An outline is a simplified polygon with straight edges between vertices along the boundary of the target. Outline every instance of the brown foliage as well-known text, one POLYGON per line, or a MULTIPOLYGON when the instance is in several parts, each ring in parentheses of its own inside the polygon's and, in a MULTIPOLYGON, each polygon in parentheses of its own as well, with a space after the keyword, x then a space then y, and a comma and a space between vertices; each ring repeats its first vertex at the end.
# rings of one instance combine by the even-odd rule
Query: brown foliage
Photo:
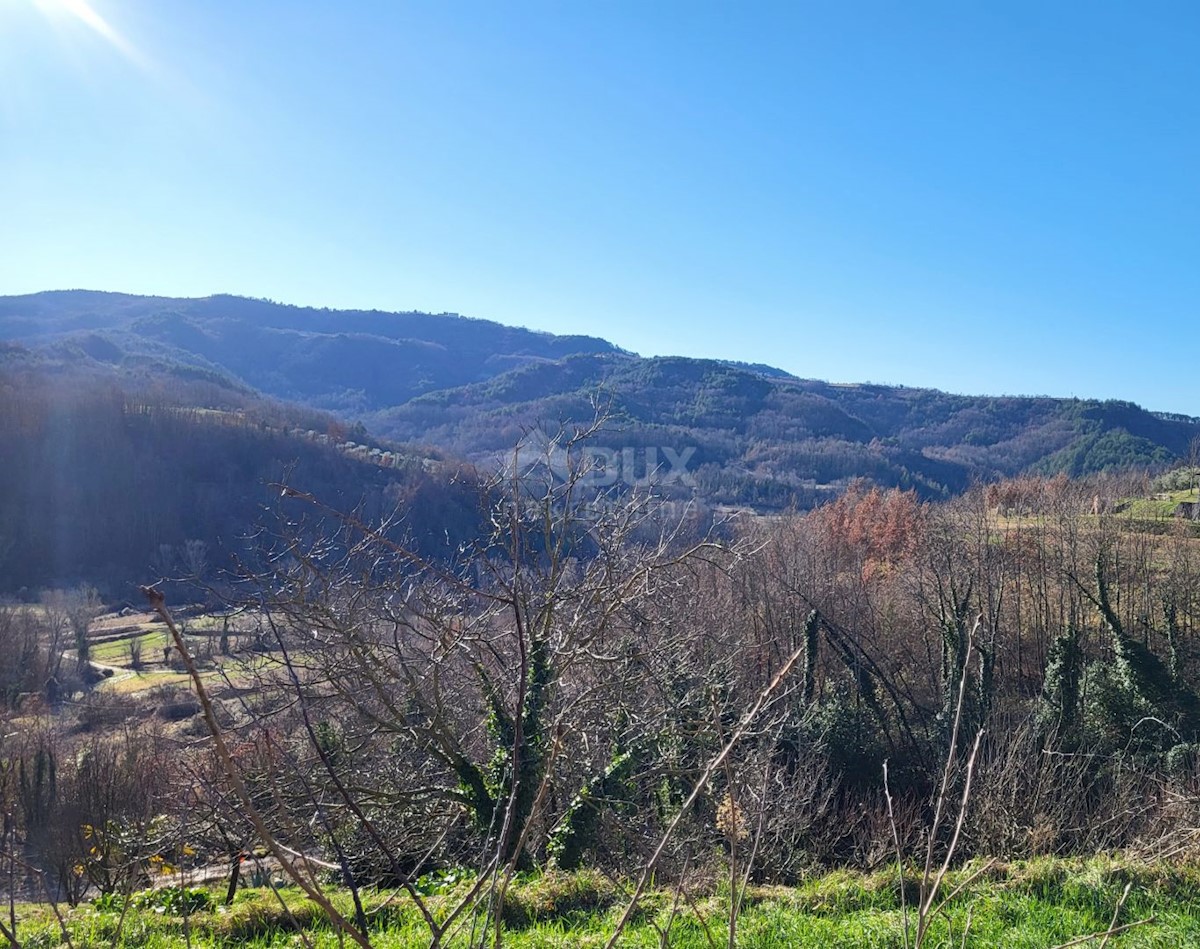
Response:
POLYGON ((880 570, 892 569, 913 555, 921 543, 926 520, 926 506, 917 500, 916 492, 891 489, 885 491, 856 482, 836 500, 815 511, 809 520, 834 550, 860 564, 865 579, 880 570))

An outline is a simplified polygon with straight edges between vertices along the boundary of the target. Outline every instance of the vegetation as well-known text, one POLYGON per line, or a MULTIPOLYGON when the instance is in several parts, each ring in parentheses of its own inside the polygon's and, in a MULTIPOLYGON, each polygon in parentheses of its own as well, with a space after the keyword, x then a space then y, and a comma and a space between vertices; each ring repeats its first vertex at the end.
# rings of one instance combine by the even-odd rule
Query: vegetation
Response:
POLYGON ((143 364, 149 359, 169 359, 189 367, 194 374, 236 378, 268 395, 354 415, 405 401, 421 393, 479 381, 528 362, 558 359, 574 353, 617 351, 609 342, 584 336, 555 336, 447 314, 336 311, 290 306, 224 295, 195 299, 177 299, 82 291, 64 291, 0 298, 0 338, 33 344, 55 339, 58 353, 76 353, 105 364, 143 364))
POLYGON ((385 436, 432 443, 481 463, 506 450, 523 430, 543 419, 581 417, 599 389, 621 425, 599 442, 605 447, 691 446, 695 493, 709 502, 773 510, 814 507, 861 476, 881 486, 914 490, 930 500, 961 493, 974 481, 1014 476, 1028 470, 1047 475, 1063 472, 1073 476, 1166 464, 1185 455, 1200 429, 1194 420, 1159 417, 1126 403, 1033 398, 970 397, 898 387, 837 385, 765 375, 714 361, 673 358, 647 359, 610 354, 576 356, 561 361, 528 366, 471 386, 427 394, 370 416, 371 426, 385 436))
MULTIPOLYGON (((994 869, 955 904, 935 932, 936 943, 984 947, 1000 945, 1038 949, 1065 943, 1077 935, 1107 931, 1127 883, 1135 884, 1120 913, 1121 922, 1149 921, 1112 941, 1121 947, 1188 946, 1200 938, 1200 915, 1192 895, 1198 883, 1194 871, 1134 864, 1099 857, 1085 861, 1041 858, 994 869)), ((173 886, 123 899, 100 899, 64 911, 63 921, 73 943, 147 947, 259 945, 295 945, 297 926, 316 947, 335 943, 334 934, 315 906, 293 887, 245 889, 226 907, 220 889, 173 886)), ((903 938, 895 887, 891 876, 840 871, 812 878, 796 888, 755 887, 747 900, 739 928, 739 945, 750 947, 897 947, 903 938)), ((612 927, 621 886, 591 873, 522 876, 510 887, 504 943, 512 947, 603 946, 612 927)), ((725 942, 721 921, 727 914, 728 895, 701 888, 682 897, 668 889, 648 893, 645 912, 628 930, 622 946, 659 946, 666 932, 671 946, 697 949, 725 942)), ((385 949, 428 946, 428 934, 419 912, 387 891, 365 893, 371 912, 372 943, 385 949)), ((66 945, 59 922, 48 907, 18 906, 19 929, 24 945, 34 947, 66 945)), ((434 912, 443 912, 466 883, 441 878, 422 879, 434 912)), ((466 921, 446 946, 471 945, 471 925, 466 921)), ((340 891, 334 898, 346 910, 350 905, 349 894, 340 891)), ((950 882, 960 882, 968 871, 958 871, 950 882)))
MULTIPOLYGON (((679 500, 773 512, 818 506, 860 477, 936 500, 959 494, 973 483, 1023 474, 1083 476, 1103 471, 1162 467, 1187 456, 1200 428, 1196 419, 1152 413, 1129 403, 1069 399, 965 396, 895 386, 836 385, 793 377, 770 367, 681 358, 643 359, 596 338, 552 336, 449 315, 316 310, 223 296, 188 301, 72 291, 0 299, 0 337, 38 346, 44 358, 121 372, 142 371, 150 363, 170 368, 171 380, 249 394, 247 384, 267 395, 338 413, 341 425, 366 424, 376 436, 433 447, 492 471, 525 432, 549 421, 588 418, 599 392, 615 423, 592 442, 598 448, 633 452, 623 474, 650 481, 665 449, 688 453, 688 480, 665 493, 679 500)), ((281 447, 228 444, 213 447, 278 457, 281 447)), ((260 479, 262 468, 249 464, 241 475, 260 479)))
MULTIPOLYGON (((1136 470, 967 482, 1002 454, 1013 472, 1037 461, 1077 470, 1192 453, 1193 420, 1153 417, 1130 405, 957 398, 881 387, 833 387, 717 362, 641 359, 615 351, 534 360, 461 389, 428 392, 389 414, 481 456, 492 477, 421 454, 387 451, 333 417, 270 402, 206 369, 166 363, 136 371, 94 339, 6 353, 0 384, 0 442, 14 462, 0 474, 4 582, 23 596, 0 607, 0 884, 11 900, 1 934, 22 945, 67 938, 114 942, 279 940, 284 924, 317 942, 373 944, 787 944, 1049 944, 1130 924, 1129 945, 1196 931, 1191 911, 1178 900, 1200 844, 1200 538, 1190 517, 1195 463, 1158 477, 1136 470), (611 399, 592 424, 535 428, 502 465, 499 442, 535 410, 579 418, 598 381, 611 399), (688 478, 656 478, 650 448, 690 444, 688 478), (105 589, 143 579, 147 605, 102 614, 105 589), (767 518, 723 514, 749 491, 761 506, 794 505, 767 518), (849 479, 867 457, 877 483, 849 479), (822 505, 799 510, 801 480, 822 505)), ((186 326, 153 323, 161 332, 195 334, 200 309, 186 326)))
MULTIPOLYGON (((932 945, 971 924, 972 938, 1048 944, 1153 914, 1174 932, 1196 928, 1189 910, 1154 890, 1159 879, 1186 878, 1200 838, 1200 701, 1195 693, 1199 543, 1185 519, 1157 532, 1127 514, 1094 513, 1115 482, 1028 478, 985 487, 939 505, 861 484, 814 512, 733 526, 674 521, 652 495, 591 488, 585 431, 564 430, 555 444, 570 464, 494 485, 490 529, 453 558, 432 560, 359 513, 343 513, 294 487, 279 502, 307 512, 213 590, 229 602, 218 614, 176 616, 159 591, 149 591, 157 613, 86 620, 87 656, 79 655, 69 609, 92 610, 87 590, 0 609, 0 661, 9 683, 0 759, 0 801, 12 816, 4 853, 11 892, 76 906, 105 893, 105 908, 71 910, 71 925, 89 925, 156 879, 222 878, 231 893, 260 871, 301 889, 314 930, 369 945, 539 940, 655 941, 669 920, 674 945, 716 938, 751 945, 783 930, 793 938, 932 945), (551 921, 526 908, 531 893, 591 886, 583 905, 551 921), (1069 880, 1101 873, 1098 895, 1069 880), (1041 921, 1015 929, 1016 906, 1041 921), (808 894, 830 893, 831 918, 808 894), (1032 872, 1058 888, 1024 887, 1032 872), (1137 884, 1123 902, 1117 878, 1137 884), (1116 865, 1092 856, 1122 852, 1116 865)), ((190 940, 218 939, 233 915, 216 892, 183 900, 190 940)), ((129 920, 174 914, 170 895, 142 898, 129 920)), ((1156 944, 1148 922, 1128 944, 1156 944)))
MULTIPOLYGON (((59 362, 18 349, 0 353, 0 472, 0 593, 86 583, 103 586, 111 600, 134 595, 134 579, 208 576, 253 550, 245 538, 263 525, 263 513, 286 480, 376 519, 400 507, 408 515, 394 529, 427 553, 456 544, 478 530, 479 488, 470 471, 426 456, 392 453, 389 467, 372 461, 364 444, 357 458, 338 448, 349 437, 344 426, 328 416, 279 405, 231 387, 162 370, 130 372, 59 362)), ((181 596, 196 597, 198 587, 176 588, 181 596)))

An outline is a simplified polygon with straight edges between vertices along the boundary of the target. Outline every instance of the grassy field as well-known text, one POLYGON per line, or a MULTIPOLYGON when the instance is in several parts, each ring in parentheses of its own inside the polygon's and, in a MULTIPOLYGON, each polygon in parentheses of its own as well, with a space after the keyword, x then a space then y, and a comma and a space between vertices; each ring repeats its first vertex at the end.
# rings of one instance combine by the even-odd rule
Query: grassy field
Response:
MULTIPOLYGON (((1133 884, 1118 923, 1152 920, 1109 939, 1109 947, 1200 947, 1200 867, 1157 867, 1100 857, 1085 861, 1046 859, 995 867, 950 906, 926 945, 1043 949, 1107 929, 1126 885, 1133 884)), ((243 889, 231 907, 218 906, 220 891, 209 891, 212 908, 181 917, 158 895, 145 896, 122 920, 118 904, 104 910, 88 904, 65 912, 64 919, 74 946, 179 947, 337 945, 338 940, 316 907, 296 889, 243 889)), ((738 923, 739 947, 902 947, 902 925, 895 874, 863 875, 837 871, 793 888, 752 888, 738 923)), ((518 880, 511 889, 504 911, 503 944, 514 947, 603 947, 624 906, 624 888, 594 873, 536 875, 518 880)), ((619 945, 652 948, 664 945, 694 949, 728 945, 727 895, 700 892, 678 898, 670 890, 653 890, 619 945)), ((429 934, 409 901, 403 895, 370 892, 364 902, 374 922, 373 944, 390 949, 427 946, 429 934)), ((18 906, 18 939, 26 948, 67 945, 49 906, 18 906)), ((446 913, 466 883, 431 883, 424 888, 435 913, 446 913)), ((450 946, 478 944, 482 920, 465 917, 450 946)), ((343 911, 350 912, 349 895, 340 892, 334 899, 343 911)))
MULTIPOLYGON (((151 614, 115 615, 94 622, 91 632, 93 640, 89 652, 91 661, 111 671, 112 675, 96 684, 97 693, 128 695, 164 688, 190 688, 190 679, 174 657, 173 641, 165 625, 151 614), (140 661, 135 665, 132 651, 136 646, 140 661)), ((247 660, 243 657, 228 658, 216 652, 220 632, 227 629, 234 637, 245 635, 245 631, 227 622, 221 616, 200 615, 188 617, 180 623, 186 633, 190 650, 199 658, 204 678, 217 683, 225 672, 236 677, 247 660)))
MULTIPOLYGON (((186 672, 163 670, 136 672, 106 681, 101 686, 105 693, 130 694, 163 687, 190 688, 191 680, 186 672)), ((212 679, 217 673, 210 672, 203 675, 207 679, 212 679)))
POLYGON ((1160 520, 1173 518, 1177 506, 1184 502, 1194 502, 1198 500, 1197 491, 1193 489, 1159 492, 1149 497, 1127 499, 1121 511, 1134 518, 1160 520))
POLYGON ((164 627, 145 632, 92 645, 90 649, 90 656, 94 661, 114 665, 127 665, 130 658, 130 643, 136 641, 140 646, 144 657, 148 659, 155 657, 161 659, 163 650, 170 642, 169 635, 164 627))

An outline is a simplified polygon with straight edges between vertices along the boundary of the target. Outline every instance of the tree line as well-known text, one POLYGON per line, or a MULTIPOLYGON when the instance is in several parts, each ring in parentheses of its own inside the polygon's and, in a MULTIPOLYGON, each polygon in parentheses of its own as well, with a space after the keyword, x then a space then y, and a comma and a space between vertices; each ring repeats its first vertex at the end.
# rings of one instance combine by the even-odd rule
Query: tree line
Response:
MULTIPOLYGON (((978 488, 940 504, 861 483, 812 512, 728 524, 694 517, 645 493, 595 494, 579 470, 497 481, 486 528, 450 557, 431 558, 384 529, 367 511, 342 509, 298 488, 280 502, 309 515, 284 517, 260 556, 211 590, 239 615, 245 635, 228 656, 181 656, 200 695, 185 728, 199 743, 176 745, 164 717, 130 704, 123 728, 79 728, 68 705, 37 718, 18 706, 59 648, 35 608, 9 607, 0 634, 15 638, 0 660, 33 676, 9 690, 10 723, 0 749, 0 800, 13 828, 8 845, 64 894, 133 885, 151 858, 238 867, 246 854, 268 855, 318 896, 331 878, 356 895, 369 886, 397 886, 428 910, 416 881, 441 869, 471 867, 478 882, 460 911, 493 919, 512 874, 531 867, 597 868, 635 883, 733 871, 747 880, 792 883, 819 866, 877 866, 922 851, 1008 858, 1126 848, 1162 853, 1188 846, 1196 826, 1200 701, 1197 697, 1200 543, 1188 521, 1152 531, 1096 501, 1137 486, 1134 481, 1026 478, 978 488), (964 796, 961 824, 936 819, 940 801, 964 796), (117 793, 97 800, 91 790, 97 767, 117 793)), ((360 902, 343 930, 367 938, 360 902)), ((171 622, 171 604, 151 587, 152 604, 171 622)), ((428 913, 433 942, 452 924, 428 913)), ((103 705, 102 690, 60 700, 103 705)), ((577 436, 565 434, 560 446, 576 458, 577 436)))
POLYGON ((320 413, 270 402, 246 392, 203 379, 151 373, 140 375, 39 366, 5 366, 0 373, 0 482, 0 593, 34 595, 38 589, 87 582, 101 585, 111 599, 127 599, 164 549, 181 550, 190 542, 204 544, 214 567, 225 566, 249 550, 248 542, 279 490, 270 486, 290 479, 348 509, 356 507, 375 519, 402 506, 410 513, 404 528, 425 550, 455 542, 475 529, 478 517, 476 478, 467 470, 455 481, 454 468, 436 456, 392 455, 388 467, 361 462, 335 447, 350 436, 367 443, 366 435, 320 413), (329 444, 294 436, 311 430, 325 437, 329 444))

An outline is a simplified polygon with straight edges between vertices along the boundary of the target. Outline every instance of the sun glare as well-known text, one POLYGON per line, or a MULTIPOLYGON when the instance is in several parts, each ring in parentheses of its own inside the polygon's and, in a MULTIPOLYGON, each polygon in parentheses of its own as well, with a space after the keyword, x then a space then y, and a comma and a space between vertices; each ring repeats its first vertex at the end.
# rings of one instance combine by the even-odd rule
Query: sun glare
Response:
POLYGON ((68 17, 79 23, 84 25, 108 43, 130 62, 145 68, 146 63, 140 52, 97 11, 88 0, 34 0, 37 7, 43 14, 51 18, 68 17))

